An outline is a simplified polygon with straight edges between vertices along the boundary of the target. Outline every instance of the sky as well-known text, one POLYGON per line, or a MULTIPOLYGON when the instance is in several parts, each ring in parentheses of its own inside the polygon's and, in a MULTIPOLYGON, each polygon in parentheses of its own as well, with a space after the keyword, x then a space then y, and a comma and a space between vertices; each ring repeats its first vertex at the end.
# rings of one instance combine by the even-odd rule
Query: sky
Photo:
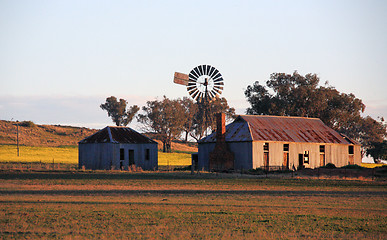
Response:
POLYGON ((222 96, 242 115, 249 106, 243 91, 257 80, 263 85, 274 72, 293 73, 296 69, 300 74, 315 73, 320 77, 321 86, 327 81, 339 91, 345 93, 352 93, 366 105, 364 115, 387 118, 387 1, 382 0, 264 1, 213 1, 209 0, 201 1, 146 1, 110 1, 0 0, 0 120, 28 120, 40 124, 72 125, 99 129, 114 123, 99 106, 110 96, 126 99, 129 105, 144 106, 148 100, 162 99, 164 95, 171 99, 189 96, 184 86, 173 84, 174 72, 188 73, 197 65, 208 64, 218 69, 223 76, 225 86, 222 96))

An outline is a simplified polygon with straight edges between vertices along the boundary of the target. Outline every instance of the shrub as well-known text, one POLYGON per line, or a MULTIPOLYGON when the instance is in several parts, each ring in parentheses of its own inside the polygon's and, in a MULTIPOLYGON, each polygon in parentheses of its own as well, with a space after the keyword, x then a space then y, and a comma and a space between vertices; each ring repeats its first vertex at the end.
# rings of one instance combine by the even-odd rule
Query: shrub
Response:
POLYGON ((324 166, 321 168, 335 169, 336 168, 335 164, 331 163, 329 163, 324 166))
POLYGON ((34 122, 30 121, 24 121, 22 122, 21 123, 20 121, 19 126, 28 127, 33 128, 31 127, 36 127, 36 124, 34 122))
POLYGON ((365 168, 358 165, 354 164, 352 165, 347 165, 340 168, 349 169, 363 169, 365 168))
POLYGON ((190 171, 191 169, 191 165, 189 165, 189 166, 177 168, 174 168, 173 172, 174 171, 190 171))

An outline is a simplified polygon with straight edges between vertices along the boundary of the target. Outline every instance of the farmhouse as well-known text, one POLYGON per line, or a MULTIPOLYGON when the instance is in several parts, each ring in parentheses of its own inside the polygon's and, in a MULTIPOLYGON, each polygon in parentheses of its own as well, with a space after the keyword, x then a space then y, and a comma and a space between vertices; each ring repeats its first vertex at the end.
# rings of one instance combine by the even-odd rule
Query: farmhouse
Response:
POLYGON ((223 113, 218 119, 217 133, 214 133, 198 141, 198 160, 197 165, 198 169, 210 170, 239 169, 248 169, 263 168, 267 170, 274 169, 288 169, 315 168, 326 165, 328 163, 332 163, 339 167, 351 164, 361 164, 361 155, 360 144, 338 133, 324 124, 320 119, 314 118, 295 117, 252 115, 241 115, 236 118, 235 121, 225 127, 225 119, 223 113))
POLYGON ((79 142, 79 168, 84 167, 87 169, 128 169, 129 166, 134 165, 145 170, 150 170, 157 169, 158 165, 158 155, 157 142, 143 135, 128 127, 112 127, 108 126, 94 134, 84 139, 79 142))

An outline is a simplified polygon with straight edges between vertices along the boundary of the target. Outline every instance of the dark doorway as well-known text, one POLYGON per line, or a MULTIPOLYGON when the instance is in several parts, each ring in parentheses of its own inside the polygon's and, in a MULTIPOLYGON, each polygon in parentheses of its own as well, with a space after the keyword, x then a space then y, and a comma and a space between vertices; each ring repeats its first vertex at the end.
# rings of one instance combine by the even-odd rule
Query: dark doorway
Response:
POLYGON ((128 150, 129 154, 129 166, 130 166, 135 164, 134 159, 134 150, 128 150))
POLYGON ((299 164, 298 169, 300 169, 298 170, 303 169, 304 165, 303 167, 304 163, 304 154, 299 154, 299 164))
POLYGON ((124 150, 122 147, 120 150, 120 164, 119 169, 123 170, 123 167, 124 163, 123 165, 125 158, 124 150))

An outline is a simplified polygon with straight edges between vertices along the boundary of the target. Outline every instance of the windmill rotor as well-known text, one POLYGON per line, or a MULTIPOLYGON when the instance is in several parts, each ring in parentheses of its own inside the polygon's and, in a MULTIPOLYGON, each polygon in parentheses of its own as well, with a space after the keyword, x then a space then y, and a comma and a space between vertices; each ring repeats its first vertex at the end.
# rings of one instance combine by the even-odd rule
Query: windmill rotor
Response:
POLYGON ((223 82, 223 78, 219 71, 215 68, 209 65, 199 65, 191 70, 188 76, 187 90, 190 96, 196 101, 201 101, 205 100, 209 101, 222 93, 224 84, 223 82))

